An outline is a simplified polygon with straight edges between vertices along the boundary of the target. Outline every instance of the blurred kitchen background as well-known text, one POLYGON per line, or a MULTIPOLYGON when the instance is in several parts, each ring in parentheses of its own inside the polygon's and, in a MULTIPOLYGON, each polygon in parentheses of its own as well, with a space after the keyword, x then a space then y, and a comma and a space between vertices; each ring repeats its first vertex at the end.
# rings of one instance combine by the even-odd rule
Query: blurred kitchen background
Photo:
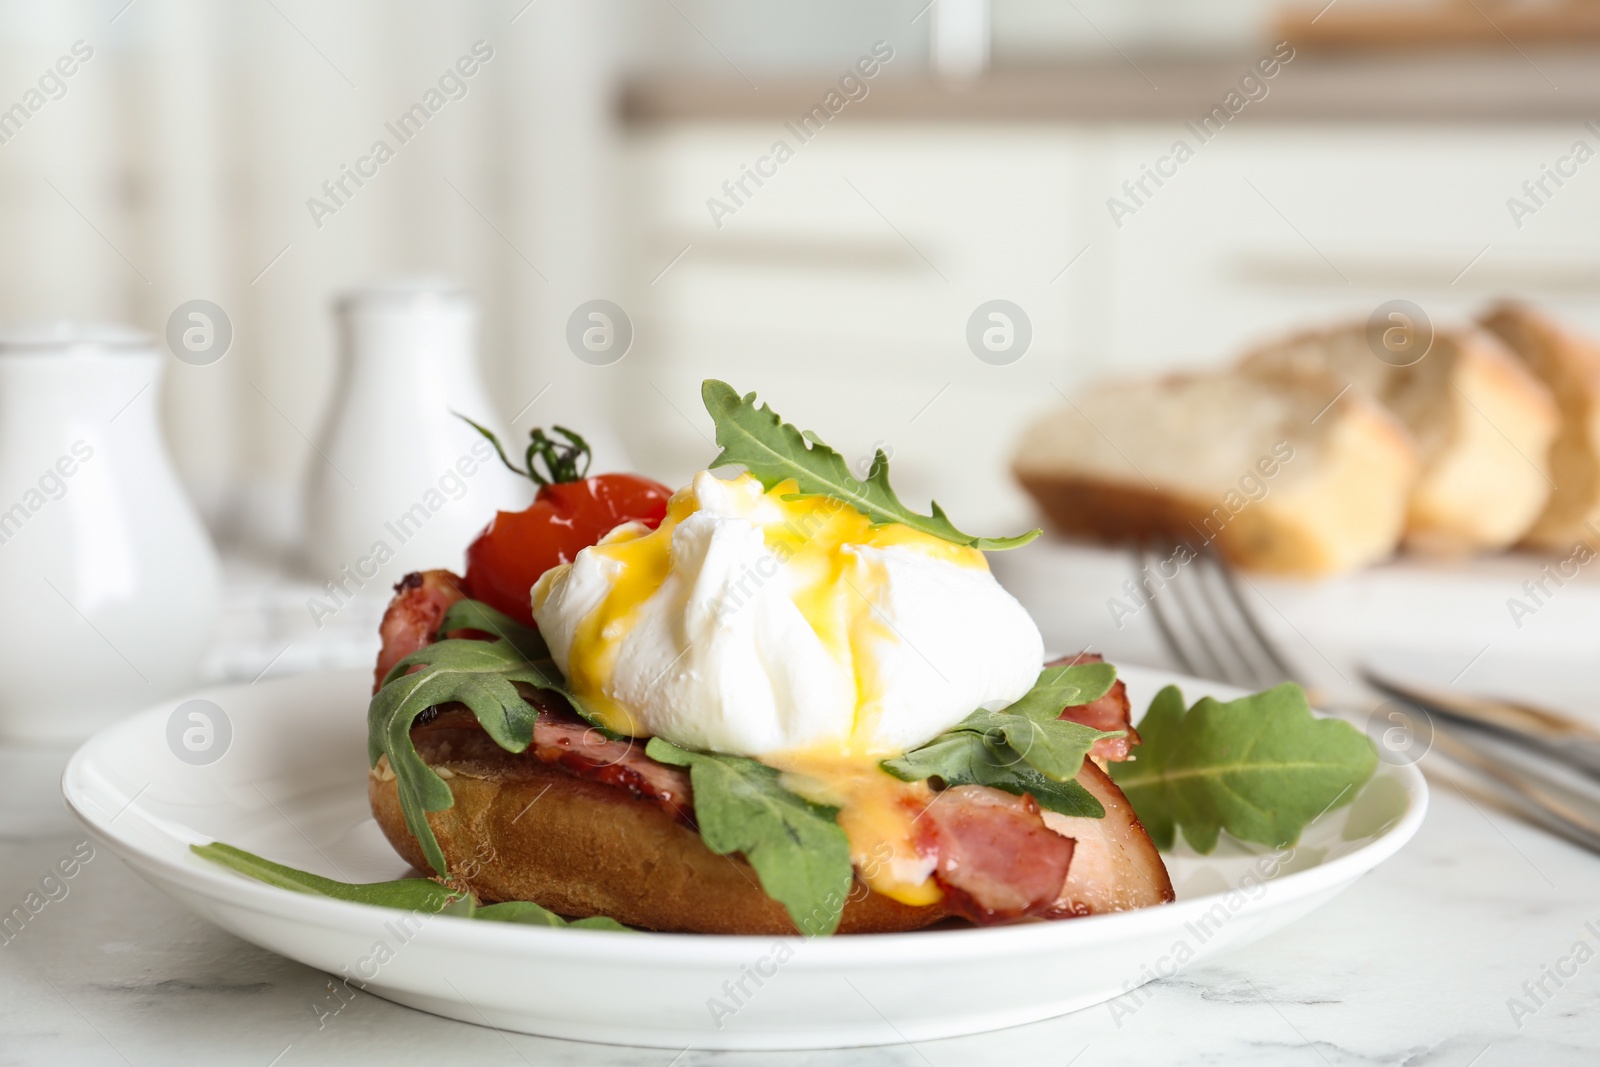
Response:
POLYGON ((1099 373, 1219 362, 1264 335, 1410 298, 1437 320, 1468 315, 1494 296, 1524 296, 1577 325, 1600 332, 1600 162, 1519 218, 1507 204, 1580 138, 1600 145, 1599 3, 1347 0, 1294 8, 1266 0, 608 0, 460 0, 450 3, 150 0, 0 4, 0 108, 19 100, 78 41, 93 51, 42 107, 0 133, 0 321, 94 317, 162 334, 173 308, 198 298, 220 305, 235 330, 226 358, 200 367, 170 359, 159 405, 182 480, 229 559, 288 560, 304 531, 304 491, 337 380, 336 294, 374 280, 421 273, 455 279, 478 301, 482 369, 497 420, 515 433, 557 421, 594 434, 603 468, 627 465, 676 485, 715 454, 697 385, 711 375, 754 390, 864 466, 876 446, 891 452, 900 495, 920 503, 935 495, 962 526, 1001 533, 1035 521, 1006 467, 1023 423, 1099 373), (468 54, 478 69, 362 186, 334 201, 325 191, 407 112, 468 54), (574 308, 597 297, 619 304, 634 325, 631 350, 608 366, 575 359, 564 334, 574 308), (1015 302, 1031 320, 1032 342, 1021 360, 998 366, 976 359, 965 336, 972 310, 992 298, 1015 302), (1189 131, 1271 55, 1281 67, 1212 140, 1189 131), (1200 148, 1141 200, 1124 191, 1181 136, 1200 148), (806 140, 795 126, 833 91, 846 102, 806 140), (777 172, 726 191, 757 165, 777 172), (782 139, 793 157, 759 164, 782 139))

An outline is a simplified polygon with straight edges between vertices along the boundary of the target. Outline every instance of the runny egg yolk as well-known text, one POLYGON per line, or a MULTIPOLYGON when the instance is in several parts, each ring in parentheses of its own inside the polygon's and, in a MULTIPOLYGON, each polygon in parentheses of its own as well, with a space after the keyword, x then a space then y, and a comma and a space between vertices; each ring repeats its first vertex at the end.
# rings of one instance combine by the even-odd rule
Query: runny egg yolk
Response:
MULTIPOLYGON (((760 760, 783 772, 785 786, 815 802, 837 807, 859 876, 878 892, 910 905, 936 902, 942 894, 932 879, 932 861, 918 854, 914 843, 917 818, 932 796, 926 783, 904 783, 881 769, 879 761, 901 754, 878 740, 879 697, 890 683, 880 669, 884 659, 873 650, 904 642, 877 606, 888 582, 883 564, 859 550, 895 547, 940 563, 988 572, 983 553, 897 524, 873 525, 865 514, 828 496, 785 499, 799 488, 790 480, 763 492, 748 474, 729 486, 743 502, 739 517, 759 526, 767 554, 731 585, 729 597, 781 577, 788 596, 822 646, 855 680, 855 715, 848 731, 798 749, 760 753, 760 760)), ((639 622, 642 608, 673 574, 673 532, 700 508, 691 486, 675 494, 659 527, 654 532, 638 524, 621 527, 591 549, 611 577, 611 588, 576 626, 567 656, 568 683, 612 730, 636 737, 647 733, 634 710, 611 695, 621 649, 639 622)), ((536 615, 550 591, 542 584, 534 588, 536 615)))

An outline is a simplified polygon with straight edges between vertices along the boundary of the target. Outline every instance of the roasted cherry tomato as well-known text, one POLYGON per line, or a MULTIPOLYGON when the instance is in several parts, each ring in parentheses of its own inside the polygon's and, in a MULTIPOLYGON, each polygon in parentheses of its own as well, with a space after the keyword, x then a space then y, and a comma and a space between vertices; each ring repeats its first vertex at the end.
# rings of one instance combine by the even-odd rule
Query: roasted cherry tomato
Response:
POLYGON ((593 544, 619 524, 639 520, 654 529, 664 517, 671 491, 657 482, 631 474, 586 475, 590 460, 589 447, 580 436, 557 425, 552 431, 566 439, 558 442, 537 428, 531 431, 523 469, 512 464, 491 432, 473 423, 494 445, 506 467, 540 484, 534 504, 522 512, 499 512, 467 550, 466 584, 475 598, 528 625, 532 625, 530 590, 536 580, 549 568, 572 561, 580 550, 593 544), (545 471, 539 471, 537 461, 543 461, 545 471))

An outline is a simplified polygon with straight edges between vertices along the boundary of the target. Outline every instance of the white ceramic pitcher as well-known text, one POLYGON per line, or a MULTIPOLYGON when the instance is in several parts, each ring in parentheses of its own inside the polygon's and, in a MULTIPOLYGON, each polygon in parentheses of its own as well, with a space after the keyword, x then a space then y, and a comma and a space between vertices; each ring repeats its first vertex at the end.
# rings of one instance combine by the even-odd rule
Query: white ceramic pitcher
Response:
POLYGON ((108 721, 191 687, 220 606, 219 568, 212 546, 173 471, 158 427, 159 382, 166 358, 146 335, 118 327, 59 323, 0 330, 0 591, 4 591, 0 629, 0 736, 51 743, 83 737, 108 721))
POLYGON ((306 560, 318 582, 330 583, 326 605, 386 598, 390 587, 408 571, 436 568, 462 569, 465 548, 499 510, 519 510, 532 502, 532 483, 506 470, 487 442, 452 410, 493 428, 496 422, 475 361, 476 311, 468 295, 444 282, 418 278, 372 286, 345 295, 337 304, 343 358, 332 412, 315 455, 308 489, 306 560))

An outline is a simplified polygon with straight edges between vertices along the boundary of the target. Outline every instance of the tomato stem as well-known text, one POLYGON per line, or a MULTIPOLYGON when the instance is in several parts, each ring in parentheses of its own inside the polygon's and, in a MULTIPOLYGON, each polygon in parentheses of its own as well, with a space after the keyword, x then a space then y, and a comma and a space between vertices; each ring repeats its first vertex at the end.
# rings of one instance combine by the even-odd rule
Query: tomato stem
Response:
POLYGON ((524 453, 524 467, 520 468, 511 462, 494 432, 458 412, 452 412, 475 429, 490 442, 504 465, 513 472, 529 478, 541 486, 573 482, 583 479, 587 474, 592 458, 590 445, 576 432, 558 425, 552 426, 552 433, 560 435, 565 441, 557 441, 540 427, 530 429, 530 441, 524 453), (539 470, 536 461, 543 461, 544 471, 539 470))

